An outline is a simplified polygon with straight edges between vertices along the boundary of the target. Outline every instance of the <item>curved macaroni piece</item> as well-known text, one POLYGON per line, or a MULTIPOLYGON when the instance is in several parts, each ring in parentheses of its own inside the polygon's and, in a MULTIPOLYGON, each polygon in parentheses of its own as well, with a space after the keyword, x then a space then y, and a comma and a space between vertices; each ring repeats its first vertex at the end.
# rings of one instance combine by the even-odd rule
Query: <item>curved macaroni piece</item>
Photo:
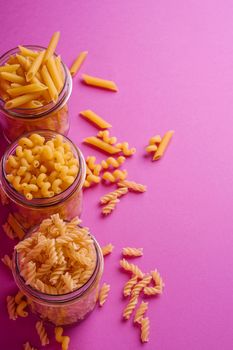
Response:
POLYGON ((143 255, 143 248, 139 248, 125 247, 122 252, 123 256, 139 257, 143 255))
POLYGON ((148 189, 147 188, 145 185, 139 184, 133 181, 125 180, 123 181, 121 181, 116 184, 120 187, 126 187, 130 190, 137 192, 144 192, 148 189))
POLYGON ((148 153, 157 151, 157 148, 159 148, 155 145, 150 145, 146 147, 146 152, 148 152, 148 153))
POLYGON ((138 277, 137 276, 133 276, 132 278, 128 280, 124 286, 123 293, 124 296, 126 297, 130 295, 131 295, 131 293, 133 286, 137 283, 138 279, 138 277))
POLYGON ((4 256, 1 260, 11 271, 12 269, 12 260, 8 255, 4 255, 4 256))
POLYGON ((103 168, 103 169, 107 169, 111 166, 115 168, 117 168, 121 166, 125 161, 126 158, 124 156, 120 156, 116 159, 112 157, 107 158, 107 159, 102 161, 101 164, 103 168))
POLYGON ((111 200, 102 208, 102 213, 105 215, 109 215, 116 207, 116 205, 119 201, 120 200, 116 198, 111 200))
POLYGON ((139 324, 141 323, 141 319, 143 318, 145 314, 148 309, 148 302, 146 302, 142 301, 140 305, 136 311, 134 319, 134 323, 139 323, 139 324))
POLYGON ((138 297, 139 296, 135 295, 131 297, 129 302, 125 309, 124 308, 123 314, 123 318, 127 320, 128 320, 136 307, 138 302, 138 297))
POLYGON ((132 263, 129 263, 126 259, 122 259, 121 261, 120 259, 120 266, 126 271, 130 272, 135 275, 142 279, 144 277, 144 273, 139 269, 139 267, 132 263))
POLYGON ((42 347, 43 346, 44 346, 48 344, 49 344, 49 339, 47 333, 45 329, 42 321, 38 321, 36 324, 36 329, 40 339, 42 347))
POLYGON ((24 310, 27 306, 27 302, 23 300, 24 301, 21 301, 18 305, 16 309, 17 315, 21 317, 26 317, 28 316, 28 312, 24 310))
POLYGON ((105 283, 104 283, 100 290, 99 295, 99 305, 102 306, 103 306, 107 299, 110 289, 110 285, 105 283))
POLYGON ((107 143, 112 145, 116 143, 117 142, 117 138, 115 137, 110 137, 110 134, 108 130, 104 130, 103 132, 102 130, 98 132, 97 136, 102 139, 103 139, 103 141, 107 143))
POLYGON ((122 142, 124 143, 120 143, 116 144, 116 147, 120 148, 125 156, 130 156, 136 153, 136 148, 133 148, 129 149, 129 144, 126 142, 122 142))
POLYGON ((160 144, 161 140, 162 140, 160 135, 156 135, 152 137, 151 137, 149 141, 149 145, 156 145, 160 144))
POLYGON ((63 328, 61 327, 55 327, 54 331, 55 335, 55 338, 58 343, 61 343, 62 347, 62 350, 68 350, 70 339, 68 336, 65 336, 61 335, 63 334, 63 328))
POLYGON ((141 291, 142 291, 144 287, 148 285, 151 281, 152 280, 152 276, 148 275, 150 276, 146 276, 133 287, 132 291, 132 295, 137 295, 138 297, 141 291))
POLYGON ((144 344, 144 342, 148 342, 149 340, 149 336, 150 324, 149 319, 148 317, 144 318, 144 316, 141 320, 141 340, 144 344))
POLYGON ((15 320, 17 319, 16 306, 15 301, 13 296, 7 296, 6 300, 7 304, 7 309, 9 317, 11 320, 15 320))
POLYGON ((15 298, 15 302, 16 304, 20 304, 25 295, 20 291, 16 294, 15 298))
POLYGON ((84 82, 88 85, 95 86, 93 87, 98 87, 109 90, 116 92, 118 91, 118 89, 115 83, 115 82, 92 76, 85 74, 83 74, 82 77, 84 82))
POLYGON ((122 181, 125 180, 128 174, 126 170, 122 170, 116 169, 118 170, 114 170, 113 173, 111 173, 107 171, 103 173, 102 178, 103 179, 107 181, 109 181, 113 183, 118 181, 118 180, 122 181))
POLYGON ((161 141, 157 150, 154 155, 153 160, 157 160, 161 158, 166 150, 171 139, 174 133, 174 131, 172 130, 170 130, 166 132, 161 141))
POLYGON ((109 254, 113 251, 114 247, 110 242, 109 244, 103 247, 101 247, 102 252, 103 256, 105 256, 109 254))
POLYGON ((119 188, 114 191, 111 192, 105 195, 100 198, 100 202, 101 204, 105 204, 112 200, 113 200, 120 197, 124 195, 128 192, 128 188, 126 187, 121 187, 123 188, 119 188))
POLYGON ((90 121, 100 128, 103 129, 111 128, 113 126, 107 122, 101 117, 91 110, 86 110, 81 112, 80 111, 80 115, 84 117, 88 120, 90 121))

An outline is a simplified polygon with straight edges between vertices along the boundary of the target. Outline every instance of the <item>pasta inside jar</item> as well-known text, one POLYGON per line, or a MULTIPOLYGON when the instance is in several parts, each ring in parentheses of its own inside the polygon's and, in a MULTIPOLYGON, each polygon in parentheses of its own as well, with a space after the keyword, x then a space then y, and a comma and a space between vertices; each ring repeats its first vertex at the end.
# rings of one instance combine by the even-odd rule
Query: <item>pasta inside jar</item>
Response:
POLYGON ((56 325, 65 325, 74 323, 83 320, 93 309, 96 303, 98 296, 99 284, 103 271, 103 256, 100 248, 96 240, 90 233, 88 228, 80 226, 80 220, 75 218, 70 221, 64 221, 56 214, 41 222, 41 224, 30 231, 25 239, 16 245, 13 258, 13 273, 16 283, 21 291, 27 296, 28 302, 32 311, 40 316, 43 320, 51 322, 56 325))
POLYGON ((5 139, 10 143, 26 132, 45 129, 56 131, 67 136, 69 129, 68 101, 72 91, 72 79, 69 70, 56 54, 52 57, 52 73, 54 66, 62 78, 62 84, 60 88, 57 92, 57 96, 55 100, 51 100, 47 91, 45 84, 50 62, 45 67, 45 73, 38 72, 35 77, 24 85, 28 70, 36 58, 39 53, 43 52, 46 48, 39 46, 26 46, 22 49, 28 50, 31 55, 35 54, 35 56, 24 57, 25 53, 20 51, 22 48, 20 46, 5 53, 0 59, 0 67, 8 66, 15 67, 15 71, 11 73, 5 72, 1 72, 0 87, 0 118, 5 139), (27 103, 12 108, 7 108, 11 99, 17 99, 21 97, 29 98, 27 103), (13 80, 18 79, 20 83, 9 81, 6 79, 13 80), (24 95, 20 93, 20 89, 28 93, 24 95), (30 94, 32 97, 30 100, 30 94))
POLYGON ((22 228, 26 230, 40 223, 43 219, 47 218, 51 215, 57 213, 64 219, 69 220, 75 216, 80 216, 82 208, 82 188, 85 180, 86 170, 85 161, 81 152, 68 138, 52 131, 48 131, 41 130, 35 134, 31 133, 24 135, 9 146, 1 160, 0 179, 4 199, 4 203, 8 203, 9 208, 14 217, 22 228))

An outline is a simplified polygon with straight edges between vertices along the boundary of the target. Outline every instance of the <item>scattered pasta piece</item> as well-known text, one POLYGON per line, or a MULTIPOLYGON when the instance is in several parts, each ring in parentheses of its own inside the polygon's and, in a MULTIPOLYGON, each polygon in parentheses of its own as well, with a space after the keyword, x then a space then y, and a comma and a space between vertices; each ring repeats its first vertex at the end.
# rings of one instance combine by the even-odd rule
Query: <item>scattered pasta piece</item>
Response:
POLYGON ((110 285, 109 285, 105 283, 104 283, 100 290, 99 295, 99 305, 102 306, 104 306, 102 305, 106 302, 110 289, 110 285))
POLYGON ((139 323, 139 324, 141 323, 141 319, 143 318, 145 314, 148 309, 148 302, 146 302, 142 301, 140 305, 136 311, 134 319, 134 323, 139 323))
POLYGON ((143 248, 139 248, 125 247, 122 252, 123 256, 138 257, 142 256, 143 254, 143 248))
POLYGON ((71 76, 74 77, 78 72, 86 59, 87 55, 88 55, 88 51, 84 51, 80 53, 73 63, 70 69, 71 76))
POLYGON ((103 167, 99 164, 96 164, 96 157, 92 156, 88 156, 86 159, 86 167, 87 165, 86 174, 86 179, 84 183, 84 187, 87 188, 91 186, 92 184, 96 184, 100 183, 101 179, 99 175, 102 168, 103 167))
POLYGON ((169 143, 174 133, 174 131, 172 130, 168 131, 167 131, 163 137, 155 154, 153 158, 153 160, 157 160, 161 158, 166 150, 169 143))
POLYGON ((137 295, 138 297, 140 293, 144 288, 145 287, 151 282, 152 276, 148 275, 145 275, 142 280, 137 283, 133 288, 131 294, 133 295, 137 295))
POLYGON ((121 149, 123 154, 125 155, 123 156, 130 156, 134 154, 135 154, 136 150, 136 148, 133 148, 129 149, 129 144, 126 142, 122 142, 124 143, 120 143, 116 144, 116 148, 117 147, 121 149))
POLYGON ((121 170, 117 169, 112 172, 112 173, 108 171, 104 172, 102 176, 102 179, 106 181, 108 181, 112 183, 115 183, 120 180, 121 181, 125 180, 128 174, 126 170, 121 170))
POLYGON ((155 145, 148 145, 146 148, 146 150, 148 153, 157 151, 157 148, 159 148, 155 145))
POLYGON ((162 293, 164 286, 165 286, 163 281, 158 271, 156 270, 155 270, 151 272, 151 275, 155 284, 156 288, 160 289, 162 293))
POLYGON ((129 302, 125 309, 124 308, 123 314, 123 318, 128 320, 130 317, 132 313, 136 307, 138 302, 138 297, 139 296, 135 295, 131 297, 129 302))
POLYGON ((143 289, 143 293, 148 296, 152 296, 155 295, 160 294, 162 293, 160 289, 156 287, 146 287, 143 289))
POLYGON ((119 157, 115 159, 116 158, 111 157, 107 158, 108 159, 102 161, 101 164, 103 169, 108 169, 111 165, 113 168, 117 168, 119 167, 124 163, 126 158, 123 156, 119 156, 119 157))
POLYGON ((120 200, 116 198, 114 199, 113 199, 106 204, 108 205, 106 205, 102 208, 102 212, 104 215, 108 215, 112 213, 112 212, 116 207, 116 205, 119 201, 120 200))
POLYGON ((11 271, 12 269, 12 260, 8 255, 4 255, 4 256, 1 260, 11 271))
POLYGON ((141 340, 144 344, 144 342, 148 342, 149 340, 149 336, 150 324, 149 319, 147 316, 146 318, 142 318, 141 321, 141 340))
POLYGON ((131 293, 132 289, 137 282, 138 281, 138 277, 137 276, 133 276, 132 278, 127 281, 125 285, 123 290, 123 294, 125 297, 131 295, 131 293))
POLYGON ((151 137, 149 141, 149 145, 156 145, 160 144, 161 140, 162 140, 160 135, 156 135, 152 137, 151 137))
POLYGON ((70 337, 61 335, 63 334, 63 328, 61 327, 55 327, 54 331, 55 333, 55 338, 58 343, 61 343, 62 349, 63 350, 68 350, 70 341, 70 337))
POLYGON ((110 128, 113 126, 107 122, 101 117, 91 110, 83 110, 85 111, 81 111, 80 114, 81 116, 85 117, 85 118, 93 123, 101 129, 105 129, 110 128))
POLYGON ((22 299, 26 296, 20 291, 19 290, 15 297, 15 302, 17 305, 21 303, 22 299))
POLYGON ((118 89, 115 83, 115 82, 92 76, 85 74, 83 74, 82 77, 84 81, 87 85, 89 85, 102 88, 105 89, 115 91, 115 92, 119 90, 118 89))
POLYGON ((102 139, 103 139, 103 141, 109 144, 113 145, 117 142, 117 138, 115 137, 110 137, 110 134, 108 130, 104 130, 103 132, 102 130, 98 132, 97 136, 102 139))
POLYGON ((120 197, 126 194, 127 192, 128 194, 128 188, 126 187, 121 187, 123 188, 119 188, 112 192, 106 194, 100 198, 100 202, 101 204, 105 204, 112 200, 120 197))
POLYGON ((145 185, 139 184, 133 181, 123 180, 125 181, 121 181, 116 184, 120 187, 126 187, 130 190, 137 192, 144 192, 148 189, 147 188, 145 185))
POLYGON ((132 263, 129 263, 126 259, 122 259, 121 261, 120 259, 120 266, 126 271, 130 272, 138 277, 142 279, 144 277, 144 273, 139 269, 139 267, 132 263))
POLYGON ((7 300, 6 298, 7 304, 7 309, 9 317, 12 320, 16 320, 17 318, 16 307, 15 300, 13 296, 7 296, 7 300))
POLYGON ((17 305, 16 311, 18 316, 22 317, 26 317, 28 316, 28 312, 24 310, 27 306, 27 302, 23 300, 17 305))
POLYGON ((109 255, 112 251, 113 251, 114 247, 110 242, 109 244, 101 248, 103 256, 109 255))
POLYGON ((38 350, 32 346, 31 346, 29 342, 26 342, 23 346, 23 350, 38 350))
POLYGON ((44 346, 48 344, 49 344, 49 339, 47 333, 45 329, 42 321, 38 321, 36 324, 36 329, 40 339, 42 347, 43 346, 44 346))
POLYGON ((90 137, 85 138, 83 142, 93 146, 97 148, 97 149, 105 152, 111 154, 115 154, 121 152, 121 149, 109 144, 94 136, 90 137))

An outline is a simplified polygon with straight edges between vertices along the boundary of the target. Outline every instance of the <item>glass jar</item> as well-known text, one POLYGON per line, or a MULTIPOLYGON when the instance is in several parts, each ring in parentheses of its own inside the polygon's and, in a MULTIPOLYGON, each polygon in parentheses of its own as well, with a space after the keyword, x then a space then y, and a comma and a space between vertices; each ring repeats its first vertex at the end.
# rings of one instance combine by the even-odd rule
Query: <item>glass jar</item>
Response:
MULTIPOLYGON (((51 102, 43 106, 36 108, 18 108, 7 110, 4 107, 5 101, 0 98, 0 118, 5 139, 10 143, 12 142, 21 135, 26 132, 45 129, 56 131, 64 135, 67 135, 69 128, 68 101, 72 91, 72 79, 69 71, 65 64, 61 62, 64 75, 64 84, 63 88, 59 94, 57 103, 51 102)), ((0 66, 4 65, 12 55, 19 53, 19 48, 14 48, 0 57, 0 66)), ((24 46, 30 49, 39 51, 47 49, 40 46, 24 46)))
MULTIPOLYGON (((7 180, 5 169, 6 161, 10 155, 15 155, 15 151, 18 144, 18 139, 7 148, 1 160, 0 167, 0 184, 2 195, 5 199, 5 203, 7 203, 9 210, 14 216, 24 231, 40 223, 43 219, 47 218, 53 214, 58 213, 62 219, 69 220, 76 216, 80 216, 82 209, 82 201, 83 195, 82 188, 85 180, 86 172, 86 164, 83 156, 81 152, 68 137, 63 136, 65 142, 67 142, 70 146, 74 156, 78 161, 79 171, 72 185, 62 192, 50 198, 34 198, 31 200, 27 200, 24 195, 16 191, 7 180)), ((58 133, 48 130, 35 131, 36 133, 44 137, 46 141, 55 138, 58 133)), ((21 136, 23 137, 28 137, 32 134, 28 133, 21 136)))
MULTIPOLYGON (((13 259, 13 266, 12 270, 15 281, 18 287, 27 297, 30 309, 41 318, 45 321, 51 322, 57 326, 68 325, 83 320, 95 307, 99 291, 99 283, 103 272, 104 264, 102 251, 98 243, 94 237, 90 235, 93 241, 93 243, 96 253, 96 265, 92 275, 88 281, 83 286, 72 292, 59 295, 54 295, 43 293, 26 284, 24 278, 20 275, 19 262, 19 255, 15 249, 13 259)), ((38 229, 38 226, 32 230, 27 237, 38 229)))

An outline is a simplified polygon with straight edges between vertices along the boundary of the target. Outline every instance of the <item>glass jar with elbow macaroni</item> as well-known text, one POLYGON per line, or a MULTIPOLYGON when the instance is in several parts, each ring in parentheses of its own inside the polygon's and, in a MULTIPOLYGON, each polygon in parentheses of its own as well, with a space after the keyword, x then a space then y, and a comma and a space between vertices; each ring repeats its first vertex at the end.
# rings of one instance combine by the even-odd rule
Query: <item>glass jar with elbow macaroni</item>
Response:
MULTIPOLYGON (((59 243, 63 240, 64 245, 61 256, 57 250, 58 258, 45 272, 44 266, 48 263, 48 258, 52 259, 52 255, 43 251, 44 261, 41 254, 36 256, 38 253, 38 247, 42 242, 41 237, 38 239, 36 249, 31 248, 31 252, 25 254, 27 251, 28 243, 24 244, 24 242, 35 234, 42 234, 38 230, 38 226, 31 230, 24 240, 19 243, 15 248, 13 259, 13 267, 12 269, 15 281, 19 289, 26 295, 30 309, 41 318, 58 326, 73 324, 82 320, 94 309, 98 298, 99 284, 103 271, 104 265, 102 251, 96 239, 90 234, 88 229, 78 225, 78 232, 87 234, 89 242, 89 251, 92 250, 92 261, 91 270, 83 262, 76 259, 77 252, 73 250, 68 252, 69 246, 72 247, 78 244, 71 240, 65 242, 66 237, 64 233, 56 235, 56 249, 61 249, 59 243), (69 289, 63 287, 67 285, 66 275, 70 277, 73 283, 79 282, 74 286, 72 291, 67 292, 69 289), (58 265, 61 257, 64 257, 67 268, 69 272, 64 271, 63 265, 58 265), (32 273, 29 266, 33 257, 35 262, 36 270, 32 273), (75 259, 75 263, 66 260, 67 257, 75 259), (51 282, 50 287, 44 281, 51 282), (41 277, 44 273, 46 280, 41 277), (57 279, 57 271, 59 276, 60 280, 57 279)), ((45 240, 47 246, 51 244, 45 240)), ((56 232, 53 227, 52 232, 56 232)), ((68 287, 70 282, 68 278, 68 287)))
POLYGON ((82 188, 85 180, 86 172, 86 166, 84 158, 81 152, 73 143, 70 139, 53 131, 46 130, 42 130, 35 133, 28 133, 19 138, 8 147, 1 160, 0 168, 0 181, 1 191, 4 197, 4 204, 8 206, 9 210, 17 222, 24 231, 36 225, 46 218, 57 212, 64 219, 69 220, 75 216, 80 216, 82 209, 82 188))
POLYGON ((35 59, 34 55, 41 53, 45 48, 38 46, 26 46, 22 49, 26 51, 21 52, 22 47, 14 48, 0 57, 0 120, 3 130, 4 136, 8 142, 12 142, 25 132, 44 129, 56 131, 64 135, 67 135, 69 128, 68 101, 72 91, 72 79, 69 71, 65 64, 61 61, 60 57, 55 54, 50 58, 48 62, 30 81, 26 81, 27 72, 35 59), (52 83, 52 87, 54 90, 55 97, 51 99, 50 91, 46 85, 51 84, 51 77, 54 77, 55 83, 59 72, 60 75, 56 86, 52 83), (25 103, 19 105, 19 99, 25 99, 25 103), (28 50, 30 56, 26 56, 28 50), (14 107, 15 102, 17 106, 14 107))

